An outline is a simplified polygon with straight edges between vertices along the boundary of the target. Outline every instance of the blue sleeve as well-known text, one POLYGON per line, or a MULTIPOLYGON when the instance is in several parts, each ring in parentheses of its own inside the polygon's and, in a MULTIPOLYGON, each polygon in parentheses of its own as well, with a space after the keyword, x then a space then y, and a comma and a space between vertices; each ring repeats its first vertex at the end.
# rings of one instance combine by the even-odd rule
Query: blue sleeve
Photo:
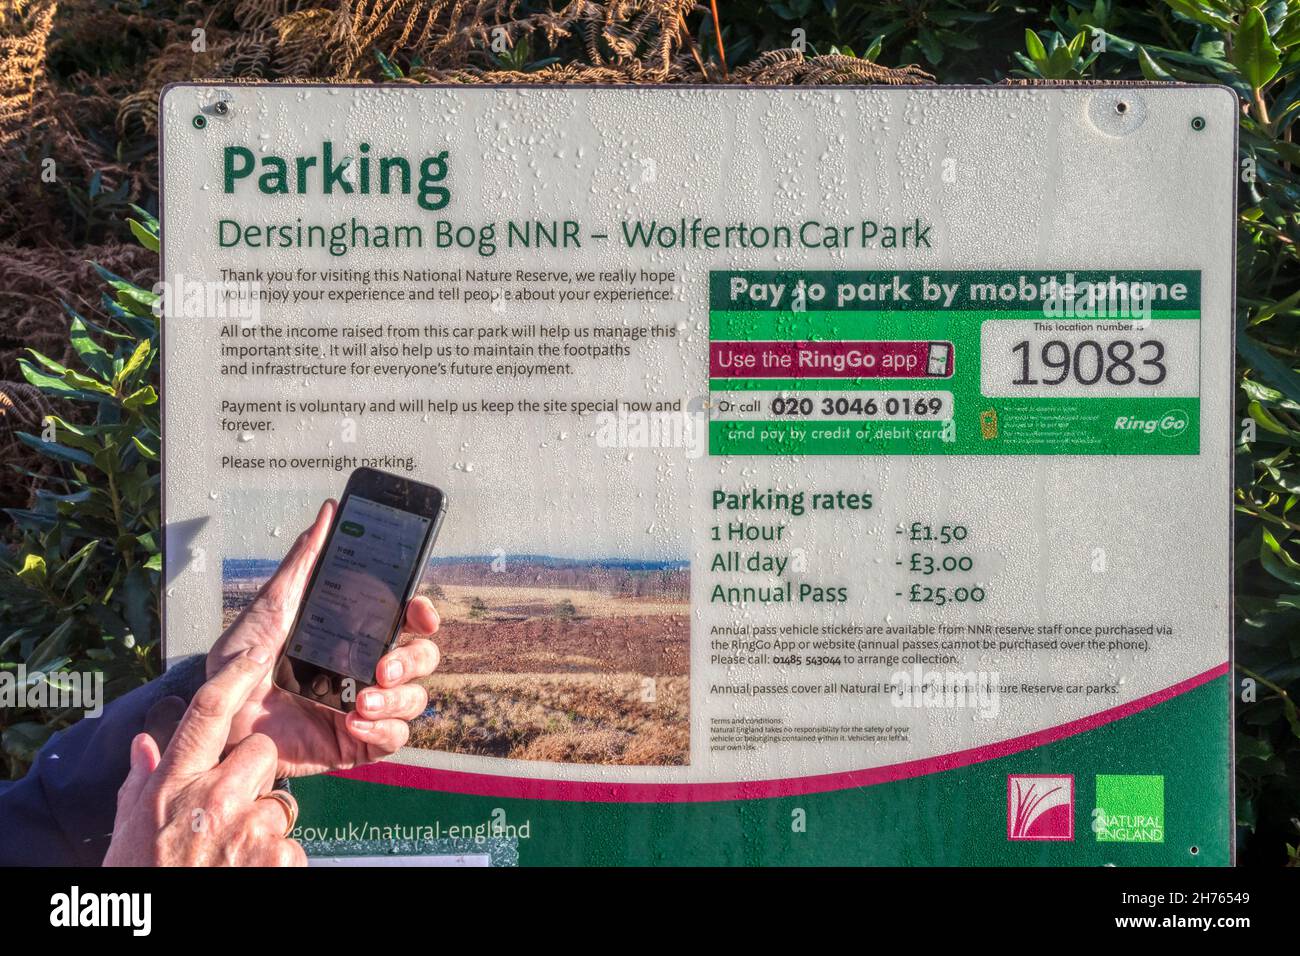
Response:
POLYGON ((117 792, 128 772, 130 743, 147 725, 149 710, 166 697, 178 697, 187 702, 204 678, 204 657, 198 654, 175 665, 163 676, 108 704, 97 718, 87 717, 49 739, 26 774, 19 780, 0 783, 0 866, 100 866, 108 846, 115 816, 117 792))

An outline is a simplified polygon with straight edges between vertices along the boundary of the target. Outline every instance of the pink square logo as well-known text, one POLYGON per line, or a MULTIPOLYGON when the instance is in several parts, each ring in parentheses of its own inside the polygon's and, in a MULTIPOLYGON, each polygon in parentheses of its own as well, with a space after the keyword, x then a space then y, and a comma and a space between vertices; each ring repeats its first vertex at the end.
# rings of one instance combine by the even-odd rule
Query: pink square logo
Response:
POLYGON ((1072 775, 1052 775, 1014 774, 1007 777, 1007 839, 1017 841, 1074 840, 1074 779, 1072 775))

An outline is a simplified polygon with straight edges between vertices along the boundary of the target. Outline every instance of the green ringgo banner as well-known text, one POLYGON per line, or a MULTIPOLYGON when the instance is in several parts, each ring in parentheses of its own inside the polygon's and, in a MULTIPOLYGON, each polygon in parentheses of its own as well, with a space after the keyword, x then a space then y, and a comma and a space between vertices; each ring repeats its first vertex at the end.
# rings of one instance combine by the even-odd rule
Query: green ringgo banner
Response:
MULTIPOLYGON (((452 505, 419 588, 439 608, 442 660, 406 750, 379 764, 294 783, 303 812, 297 833, 318 863, 562 864, 1223 865, 1232 860, 1230 502, 1236 97, 1224 88, 550 88, 178 85, 161 103, 164 332, 165 637, 168 660, 206 649, 266 579, 294 537, 359 466, 394 472, 443 487, 452 505)), ((365 519, 346 524, 347 545, 383 557, 365 519)))

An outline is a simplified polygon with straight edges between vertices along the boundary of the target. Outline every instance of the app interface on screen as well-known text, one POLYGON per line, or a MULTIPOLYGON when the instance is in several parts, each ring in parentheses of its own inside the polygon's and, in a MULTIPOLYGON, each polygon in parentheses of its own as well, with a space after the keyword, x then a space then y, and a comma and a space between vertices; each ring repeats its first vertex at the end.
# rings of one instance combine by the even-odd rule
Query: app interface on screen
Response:
POLYGON ((307 599, 289 654, 297 658, 344 675, 370 680, 401 608, 401 604, 431 519, 350 494, 345 503, 312 590, 307 599))

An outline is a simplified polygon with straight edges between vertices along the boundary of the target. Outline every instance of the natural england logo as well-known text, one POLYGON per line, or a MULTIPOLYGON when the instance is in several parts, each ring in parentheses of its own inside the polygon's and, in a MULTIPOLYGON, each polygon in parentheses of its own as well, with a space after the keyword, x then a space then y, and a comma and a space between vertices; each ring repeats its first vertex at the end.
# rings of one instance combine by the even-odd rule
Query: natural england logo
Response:
POLYGON ((1015 841, 1068 841, 1074 838, 1074 778, 1070 775, 1049 775, 1015 774, 1007 777, 1007 839, 1015 841))
POLYGON ((1096 780, 1096 807, 1092 813, 1092 829, 1098 842, 1151 843, 1163 843, 1165 834, 1164 797, 1164 777, 1157 775, 1097 775, 1096 780))

